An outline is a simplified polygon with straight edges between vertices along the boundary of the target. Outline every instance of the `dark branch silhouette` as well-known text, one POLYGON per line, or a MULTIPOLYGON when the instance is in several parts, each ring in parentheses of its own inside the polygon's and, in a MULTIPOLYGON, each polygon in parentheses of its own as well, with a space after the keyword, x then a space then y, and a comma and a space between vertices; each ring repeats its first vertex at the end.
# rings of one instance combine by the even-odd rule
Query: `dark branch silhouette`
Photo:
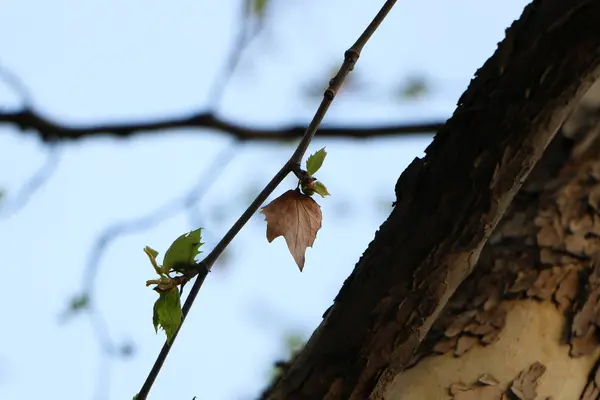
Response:
MULTIPOLYGON (((187 133, 199 134, 188 128, 201 128, 210 129, 227 134, 241 141, 254 141, 277 142, 300 139, 308 127, 300 125, 295 125, 279 128, 270 128, 250 127, 223 119, 211 112, 203 112, 145 121, 82 125, 63 124, 52 120, 31 109, 24 109, 20 111, 0 112, 0 125, 11 125, 22 130, 34 130, 44 142, 49 142, 76 140, 91 137, 109 137, 124 138, 145 133, 157 133, 164 134, 165 130, 188 129, 187 133)), ((357 127, 356 125, 324 125, 319 130, 319 138, 368 138, 414 134, 432 134, 438 131, 443 125, 443 120, 418 123, 402 123, 385 125, 357 127)))
POLYGON ((218 179, 219 175, 223 173, 238 153, 239 143, 233 142, 221 150, 214 158, 210 165, 200 173, 194 186, 184 194, 167 202, 143 216, 117 223, 105 229, 103 233, 99 235, 94 246, 90 252, 87 266, 84 275, 83 283, 84 293, 89 296, 94 292, 94 285, 101 261, 109 245, 122 236, 150 229, 181 211, 188 210, 199 203, 218 179))
POLYGON ((300 170, 300 164, 309 146, 329 108, 343 84, 346 78, 353 69, 358 60, 365 45, 394 6, 397 0, 387 0, 377 14, 355 42, 344 54, 344 60, 335 76, 330 80, 328 88, 324 92, 322 100, 305 132, 291 157, 272 178, 207 256, 197 265, 196 278, 182 308, 182 321, 170 340, 165 342, 140 391, 135 397, 139 400, 146 399, 169 353, 204 281, 215 262, 235 237, 268 197, 279 185, 287 175, 293 172, 297 177, 300 170))

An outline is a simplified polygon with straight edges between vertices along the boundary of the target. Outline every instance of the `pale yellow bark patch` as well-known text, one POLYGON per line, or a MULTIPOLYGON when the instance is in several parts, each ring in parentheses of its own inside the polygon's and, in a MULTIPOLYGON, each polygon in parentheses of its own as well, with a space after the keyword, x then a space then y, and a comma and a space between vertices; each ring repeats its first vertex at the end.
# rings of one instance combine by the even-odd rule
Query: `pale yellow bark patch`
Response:
POLYGON ((497 342, 486 347, 476 346, 463 356, 456 358, 451 353, 439 356, 433 356, 423 359, 414 367, 397 376, 387 390, 385 400, 423 400, 450 399, 448 388, 452 383, 463 382, 470 385, 484 374, 489 374, 498 380, 504 388, 522 371, 538 360, 548 368, 542 377, 537 391, 540 398, 551 396, 555 399, 568 400, 578 400, 587 380, 588 375, 600 352, 596 350, 595 354, 576 358, 569 357, 569 345, 560 344, 563 333, 565 320, 553 304, 546 302, 537 302, 532 300, 514 301, 514 307, 509 311, 505 326, 497 342))

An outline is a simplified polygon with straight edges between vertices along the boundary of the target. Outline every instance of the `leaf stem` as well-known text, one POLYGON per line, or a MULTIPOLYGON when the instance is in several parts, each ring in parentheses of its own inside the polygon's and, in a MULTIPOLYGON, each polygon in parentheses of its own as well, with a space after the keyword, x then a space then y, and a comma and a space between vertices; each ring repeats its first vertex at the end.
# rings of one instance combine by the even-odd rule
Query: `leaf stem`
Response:
POLYGON ((353 69, 364 46, 392 8, 397 0, 387 0, 374 18, 358 39, 344 54, 344 60, 338 72, 330 82, 324 93, 323 99, 295 151, 283 167, 279 170, 207 256, 198 265, 198 275, 182 308, 183 316, 180 326, 172 337, 171 343, 165 342, 153 366, 135 400, 145 400, 165 361, 171 348, 175 341, 179 332, 208 273, 218 258, 252 216, 289 173, 300 170, 300 163, 321 123, 340 88, 348 75, 353 69))

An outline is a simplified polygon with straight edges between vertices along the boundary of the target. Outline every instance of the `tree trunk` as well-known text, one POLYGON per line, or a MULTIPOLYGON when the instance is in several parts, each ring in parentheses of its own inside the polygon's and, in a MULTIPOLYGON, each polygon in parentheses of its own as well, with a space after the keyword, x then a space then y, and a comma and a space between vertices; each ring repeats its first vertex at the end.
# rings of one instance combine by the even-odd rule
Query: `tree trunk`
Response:
MULTIPOLYGON (((396 375, 432 351, 459 349, 472 343, 488 343, 499 337, 498 318, 516 311, 533 312, 522 291, 512 295, 520 306, 509 307, 509 300, 503 297, 508 290, 498 290, 497 300, 453 300, 416 356, 415 351, 424 339, 450 297, 476 264, 482 249, 527 176, 573 107, 600 73, 600 0, 537 0, 528 6, 520 19, 512 25, 496 52, 477 73, 469 88, 461 98, 457 110, 428 148, 424 160, 415 159, 396 184, 397 205, 380 229, 336 298, 334 304, 324 315, 324 320, 291 366, 263 395, 270 399, 357 399, 406 398, 402 388, 413 382, 396 375), (448 324, 464 314, 474 316, 454 336, 447 334, 448 324), (474 320, 498 329, 480 334, 466 330, 474 320)), ((568 161, 587 162, 586 145, 576 146, 578 157, 571 157, 569 145, 575 141, 560 136, 550 150, 559 154, 546 161, 536 181, 546 185, 544 179, 563 178, 563 164, 568 161)), ((506 266, 501 274, 488 274, 496 286, 524 284, 516 278, 511 281, 504 274, 520 272, 506 266)), ((531 373, 524 372, 514 383, 528 391, 528 384, 544 367, 534 363, 531 373)), ((425 365, 430 356, 409 371, 425 380, 438 379, 425 365)), ((563 277, 544 280, 575 280, 584 268, 571 267, 563 277)), ((481 264, 496 265, 487 259, 494 258, 500 250, 486 250, 481 264)), ((535 201, 528 198, 523 208, 536 210, 535 201)), ((495 236, 494 249, 509 249, 495 236)), ((586 312, 577 328, 587 329, 585 317, 594 313, 586 312)), ((586 331, 573 339, 584 337, 583 347, 591 335, 586 331)), ((563 300, 563 312, 575 302, 563 300)), ((486 269, 479 266, 476 276, 482 277, 486 269)), ((515 223, 525 230, 525 219, 515 223)), ((416 392, 414 398, 438 398, 421 395, 416 392)), ((438 390, 448 390, 440 384, 438 390)))
MULTIPOLYGON (((597 327, 600 322, 600 156, 600 115, 595 115, 567 137, 565 130, 553 141, 482 251, 477 268, 460 286, 434 325, 412 361, 413 366, 399 375, 388 388, 386 398, 402 400, 431 399, 477 399, 496 400, 516 398, 524 400, 545 399, 600 399, 600 374, 595 375, 600 354, 597 327)), ((593 86, 600 96, 600 81, 593 86)))

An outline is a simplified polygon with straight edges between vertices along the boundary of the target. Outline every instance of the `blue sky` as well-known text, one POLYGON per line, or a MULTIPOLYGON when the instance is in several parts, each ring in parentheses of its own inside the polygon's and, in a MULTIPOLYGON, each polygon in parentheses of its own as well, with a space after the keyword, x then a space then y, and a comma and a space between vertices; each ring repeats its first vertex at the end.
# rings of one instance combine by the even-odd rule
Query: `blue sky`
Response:
MULTIPOLYGON (((154 274, 141 248, 148 244, 162 253, 179 234, 202 225, 206 230, 206 250, 210 249, 290 154, 291 145, 250 143, 234 150, 235 157, 193 213, 179 213, 148 230, 120 238, 109 247, 100 262, 94 305, 101 309, 115 343, 133 342, 135 350, 131 358, 112 360, 107 370, 88 319, 83 316, 64 324, 57 323, 70 298, 80 291, 90 251, 98 235, 114 223, 145 215, 190 188, 220 150, 231 145, 231 139, 217 132, 189 130, 117 140, 102 137, 59 145, 60 162, 51 178, 19 212, 0 219, 0 247, 5 274, 2 295, 4 304, 0 351, 0 399, 128 399, 137 392, 165 339, 153 332, 151 313, 156 294, 143 285, 154 274)), ((327 145, 329 155, 319 175, 333 196, 320 201, 324 217, 314 248, 308 250, 304 273, 299 273, 282 239, 267 244, 263 217, 255 216, 231 245, 225 267, 210 274, 153 390, 151 399, 252 399, 266 383, 273 360, 284 355, 283 335, 288 331, 310 335, 387 214, 384 204, 392 202, 394 182, 413 157, 421 155, 431 137, 415 137, 360 141, 319 139, 317 135, 310 152, 327 145)), ((241 1, 58 1, 4 0, 0 12, 0 65, 17 73, 29 88, 38 111, 64 122, 85 123, 151 118, 205 109, 212 83, 225 63, 235 37, 241 1)), ((441 119, 449 116, 476 69, 492 54, 506 27, 520 15, 526 0, 497 2, 422 0, 399 2, 364 52, 354 73, 370 95, 346 92, 337 99, 325 121, 363 124, 441 119), (424 100, 398 101, 390 92, 404 78, 418 73, 428 78, 432 91, 424 100)), ((231 79, 217 112, 232 121, 263 126, 308 122, 318 103, 303 96, 303 88, 316 80, 323 81, 383 3, 352 0, 305 1, 273 0, 267 25, 246 52, 235 76, 231 79)), ((43 164, 49 149, 32 134, 0 126, 0 187, 6 190, 8 204, 22 183, 43 164)), ((20 100, 8 86, 0 82, 0 108, 18 108, 20 100)), ((295 183, 289 178, 273 195, 277 196, 295 183)))

